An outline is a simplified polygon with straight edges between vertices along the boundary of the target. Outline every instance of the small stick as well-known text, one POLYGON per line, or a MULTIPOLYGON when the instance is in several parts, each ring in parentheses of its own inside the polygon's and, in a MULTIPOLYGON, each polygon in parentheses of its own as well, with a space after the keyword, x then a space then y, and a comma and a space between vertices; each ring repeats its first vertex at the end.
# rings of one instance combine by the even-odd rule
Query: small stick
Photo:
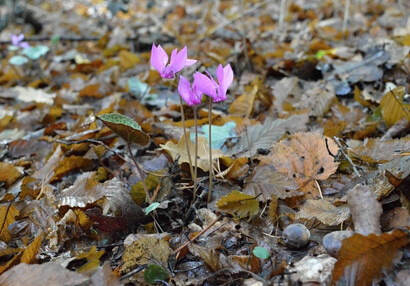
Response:
POLYGON ((194 241, 200 236, 212 227, 221 217, 221 215, 219 215, 216 219, 209 224, 209 225, 196 235, 190 240, 189 240, 175 250, 174 253, 175 254, 179 253, 182 249, 183 249, 190 243, 194 241))
POLYGON ((316 184, 317 188, 318 188, 321 199, 323 199, 323 197, 320 186, 317 181, 318 180, 314 180, 314 181, 316 184))
POLYGON ((211 132, 212 128, 212 100, 213 99, 209 98, 209 165, 210 163, 209 170, 209 182, 208 199, 208 203, 210 203, 212 196, 212 181, 213 169, 212 150, 212 136, 211 132))
POLYGON ((345 157, 352 166, 355 173, 358 177, 361 177, 360 173, 359 173, 350 157, 345 153, 343 147, 340 142, 338 137, 334 136, 333 138, 334 138, 338 146, 339 146, 340 150, 345 157))
POLYGON ((281 0, 280 6, 279 23, 279 29, 281 33, 284 33, 283 29, 284 27, 284 21, 285 15, 284 17, 286 6, 286 0, 281 0))
POLYGON ((346 0, 345 8, 344 13, 343 23, 342 28, 342 36, 344 39, 347 28, 347 24, 349 17, 350 4, 350 0, 346 0))
POLYGON ((133 162, 137 169, 142 182, 145 193, 148 201, 150 205, 152 204, 152 200, 149 194, 148 189, 146 185, 142 169, 141 168, 137 162, 132 152, 130 145, 131 144, 127 142, 127 144, 128 150, 131 156, 133 162))

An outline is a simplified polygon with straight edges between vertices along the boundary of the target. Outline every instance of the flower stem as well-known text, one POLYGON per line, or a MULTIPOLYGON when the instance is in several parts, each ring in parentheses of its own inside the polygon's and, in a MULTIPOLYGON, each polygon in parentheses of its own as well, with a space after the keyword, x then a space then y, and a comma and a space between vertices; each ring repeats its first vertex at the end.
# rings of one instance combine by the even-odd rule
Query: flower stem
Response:
POLYGON ((195 166, 194 175, 194 186, 193 197, 193 201, 191 202, 195 202, 196 198, 197 188, 197 168, 198 148, 198 135, 197 116, 197 108, 195 104, 193 107, 194 114, 195 130, 195 158, 194 162, 195 166))
POLYGON ((186 148, 188 156, 190 171, 191 177, 194 182, 194 175, 192 161, 190 152, 189 145, 190 138, 188 138, 186 128, 185 121, 185 117, 184 113, 182 97, 180 96, 179 95, 180 103, 180 110, 182 118, 182 122, 184 133, 186 148))
POLYGON ((144 176, 143 172, 141 168, 137 162, 132 152, 130 145, 130 143, 127 143, 128 150, 132 159, 133 162, 137 169, 142 182, 143 186, 146 196, 147 199, 150 205, 152 204, 152 200, 149 194, 148 189, 146 185, 144 176))
POLYGON ((209 166, 209 183, 208 200, 208 204, 211 200, 212 194, 212 176, 213 172, 212 155, 212 137, 211 133, 212 125, 212 100, 213 99, 209 98, 209 166))

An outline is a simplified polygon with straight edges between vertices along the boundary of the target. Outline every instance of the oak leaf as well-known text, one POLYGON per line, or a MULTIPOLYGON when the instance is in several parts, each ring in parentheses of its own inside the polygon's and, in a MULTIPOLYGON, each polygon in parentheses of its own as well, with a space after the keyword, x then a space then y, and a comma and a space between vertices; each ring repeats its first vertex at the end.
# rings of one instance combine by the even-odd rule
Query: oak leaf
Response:
POLYGON ((318 190, 315 184, 315 180, 325 180, 337 170, 338 164, 329 153, 329 149, 332 154, 337 154, 338 148, 336 144, 333 140, 317 133, 297 133, 275 144, 273 154, 261 159, 262 164, 272 162, 278 171, 296 180, 302 190, 307 193, 311 193, 314 197, 318 194, 318 190))
POLYGON ((367 236, 356 234, 343 240, 341 248, 338 253, 338 260, 335 265, 333 273, 333 279, 332 286, 336 282, 342 279, 350 285, 372 285, 373 280, 381 277, 383 272, 389 269, 400 248, 406 245, 409 241, 407 232, 402 230, 396 230, 390 233, 384 233, 379 235, 371 234, 367 236))

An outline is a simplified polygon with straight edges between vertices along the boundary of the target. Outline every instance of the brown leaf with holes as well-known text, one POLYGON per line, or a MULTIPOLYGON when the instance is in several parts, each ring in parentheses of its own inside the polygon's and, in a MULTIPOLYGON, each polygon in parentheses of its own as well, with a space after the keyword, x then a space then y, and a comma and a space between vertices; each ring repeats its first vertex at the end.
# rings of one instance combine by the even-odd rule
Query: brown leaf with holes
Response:
POLYGON ((401 230, 396 230, 390 233, 384 233, 379 235, 371 234, 367 236, 356 234, 343 240, 341 248, 338 253, 338 260, 334 268, 332 285, 341 280, 347 282, 348 285, 372 285, 373 280, 381 278, 383 273, 391 268, 393 259, 396 258, 399 249, 409 243, 409 236, 407 231, 401 230))
POLYGON ((305 193, 310 193, 314 196, 318 195, 318 190, 314 180, 324 180, 337 171, 338 163, 334 162, 334 158, 328 153, 328 148, 332 154, 337 154, 338 148, 336 144, 333 140, 317 133, 297 133, 277 143, 274 147, 273 154, 267 157, 262 157, 261 162, 267 164, 271 161, 278 171, 286 175, 290 178, 294 178, 305 193))

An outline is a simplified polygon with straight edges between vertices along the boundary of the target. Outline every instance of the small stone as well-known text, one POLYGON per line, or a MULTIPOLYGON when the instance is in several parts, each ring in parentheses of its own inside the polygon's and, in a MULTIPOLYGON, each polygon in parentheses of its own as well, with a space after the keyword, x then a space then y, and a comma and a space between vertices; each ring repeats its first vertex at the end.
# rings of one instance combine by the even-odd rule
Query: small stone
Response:
POLYGON ((329 254, 334 257, 337 257, 337 254, 340 249, 342 245, 342 241, 346 238, 347 238, 353 235, 355 233, 352 231, 345 230, 343 231, 336 231, 326 234, 323 239, 323 245, 329 254))
POLYGON ((291 248, 301 248, 308 244, 308 243, 310 239, 310 232, 306 227, 305 225, 298 223, 294 224, 292 224, 285 228, 282 234, 282 239, 286 245, 287 246, 291 248))

